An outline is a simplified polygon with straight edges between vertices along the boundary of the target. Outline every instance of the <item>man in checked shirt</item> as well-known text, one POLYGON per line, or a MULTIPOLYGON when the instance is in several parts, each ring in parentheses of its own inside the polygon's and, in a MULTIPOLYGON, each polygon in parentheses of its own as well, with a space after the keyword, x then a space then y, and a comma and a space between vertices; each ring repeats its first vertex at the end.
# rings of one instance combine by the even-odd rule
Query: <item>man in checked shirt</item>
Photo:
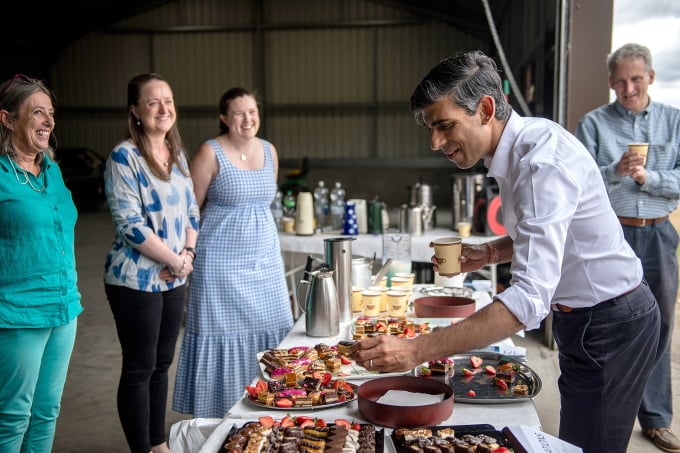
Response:
POLYGON ((670 349, 674 320, 674 313, 678 292, 678 263, 676 253, 678 246, 678 234, 669 220, 669 214, 677 208, 680 195, 680 110, 651 100, 647 91, 655 78, 650 50, 645 46, 631 43, 623 46, 608 56, 609 85, 616 95, 615 101, 587 113, 579 122, 576 135, 592 155, 599 166, 613 208, 619 218, 626 239, 642 262, 644 276, 658 302, 662 321, 657 361, 651 373, 638 414, 638 418, 644 434, 660 449, 669 452, 680 452, 680 440, 671 431, 672 409, 670 349), (627 149, 628 143, 649 143, 646 164, 644 158, 627 149))

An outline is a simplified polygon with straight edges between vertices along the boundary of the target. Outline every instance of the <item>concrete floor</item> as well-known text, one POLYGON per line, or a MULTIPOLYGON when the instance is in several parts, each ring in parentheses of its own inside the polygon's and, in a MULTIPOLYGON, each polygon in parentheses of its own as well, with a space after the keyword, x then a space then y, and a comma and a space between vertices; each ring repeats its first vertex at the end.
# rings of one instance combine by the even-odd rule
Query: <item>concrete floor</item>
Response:
MULTIPOLYGON (((120 367, 121 356, 113 319, 104 294, 102 276, 104 258, 111 242, 113 229, 108 212, 81 213, 76 232, 76 249, 80 287, 85 310, 79 318, 78 333, 64 392, 61 413, 57 426, 53 451, 59 453, 78 453, 83 452, 118 453, 128 451, 116 410, 116 390, 120 367)), ((559 374, 556 351, 547 347, 543 332, 528 332, 525 338, 515 337, 516 344, 527 348, 528 363, 543 380, 542 392, 534 399, 544 431, 556 435, 559 422, 559 397, 556 386, 556 381, 559 374)), ((650 452, 660 452, 640 432, 637 425, 628 448, 629 453, 650 452)), ((676 334, 673 346, 673 387, 675 395, 680 395, 680 359, 680 335, 676 334)), ((168 430, 173 423, 191 417, 171 411, 168 402, 167 421, 168 430)), ((680 415, 673 421, 672 429, 680 436, 680 415)), ((169 402, 172 397, 175 371, 174 365, 171 371, 169 402)), ((674 399, 674 412, 680 414, 680 398, 674 399)))

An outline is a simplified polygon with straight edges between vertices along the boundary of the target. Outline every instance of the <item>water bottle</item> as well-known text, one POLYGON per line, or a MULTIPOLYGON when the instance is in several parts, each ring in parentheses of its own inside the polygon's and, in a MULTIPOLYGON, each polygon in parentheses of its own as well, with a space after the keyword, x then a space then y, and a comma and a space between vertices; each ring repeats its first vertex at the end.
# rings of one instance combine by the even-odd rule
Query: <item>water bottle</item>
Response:
POLYGON ((283 216, 285 217, 294 218, 296 209, 296 199, 291 190, 288 190, 284 196, 282 205, 283 209, 283 216))
POLYGON ((345 205, 345 192, 340 182, 336 182, 335 187, 331 190, 330 199, 331 204, 330 206, 331 228, 335 230, 342 230, 344 225, 345 205))
POLYGON ((328 225, 328 218, 330 211, 329 190, 325 185, 324 181, 318 181, 317 185, 314 191, 314 212, 317 230, 324 231, 328 225))
POLYGON ((283 214, 283 193, 279 190, 276 194, 270 206, 271 210, 276 226, 277 230, 281 230, 281 225, 283 214))

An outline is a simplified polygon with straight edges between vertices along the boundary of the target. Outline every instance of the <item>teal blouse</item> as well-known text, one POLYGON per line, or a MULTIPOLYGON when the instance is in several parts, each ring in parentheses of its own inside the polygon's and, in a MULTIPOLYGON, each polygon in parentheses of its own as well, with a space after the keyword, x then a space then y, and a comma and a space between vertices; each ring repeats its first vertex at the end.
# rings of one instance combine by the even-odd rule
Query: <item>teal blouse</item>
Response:
POLYGON ((29 173, 24 174, 18 165, 11 163, 8 155, 0 155, 0 328, 40 328, 66 325, 82 312, 81 296, 78 290, 74 244, 74 235, 77 213, 70 191, 66 188, 58 165, 45 156, 43 161, 41 174, 37 177, 29 173))

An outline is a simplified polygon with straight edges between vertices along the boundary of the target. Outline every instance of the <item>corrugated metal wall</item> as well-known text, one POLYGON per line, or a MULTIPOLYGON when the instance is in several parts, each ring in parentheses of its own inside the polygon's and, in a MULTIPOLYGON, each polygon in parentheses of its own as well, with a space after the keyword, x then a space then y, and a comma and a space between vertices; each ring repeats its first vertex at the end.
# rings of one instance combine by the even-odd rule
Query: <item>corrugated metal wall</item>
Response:
MULTIPOLYGON (((313 188, 317 180, 342 181, 350 198, 378 196, 394 208, 407 200, 406 186, 415 183, 420 176, 435 188, 434 203, 447 210, 451 205, 450 177, 458 169, 429 150, 427 131, 415 124, 408 107, 411 92, 424 74, 440 59, 455 52, 478 49, 495 55, 491 36, 481 42, 448 25, 367 0, 178 0, 87 36, 64 49, 52 68, 51 82, 57 95, 57 135, 61 146, 89 146, 104 155, 126 134, 126 83, 135 73, 157 71, 171 83, 179 113, 179 126, 190 157, 203 141, 218 134, 217 104, 222 93, 236 84, 259 91, 263 102, 261 136, 276 144, 282 164, 278 179, 283 182, 286 171, 306 156, 314 163, 306 184, 313 188)), ((554 20, 543 0, 516 0, 497 3, 508 8, 495 17, 508 56, 531 65, 534 49, 554 20)))
POLYGON ((419 157, 427 144, 407 109, 410 92, 427 70, 441 58, 455 51, 482 47, 480 43, 443 24, 423 21, 416 16, 367 1, 273 0, 257 1, 179 0, 116 25, 111 30, 89 34, 65 49, 51 71, 54 88, 58 94, 59 138, 62 146, 89 146, 104 154, 123 133, 125 121, 126 82, 138 72, 157 71, 171 82, 180 115, 179 124, 190 155, 206 139, 217 134, 217 103, 221 94, 231 86, 240 85, 258 90, 264 101, 262 134, 276 144, 284 158, 332 158, 419 157))

